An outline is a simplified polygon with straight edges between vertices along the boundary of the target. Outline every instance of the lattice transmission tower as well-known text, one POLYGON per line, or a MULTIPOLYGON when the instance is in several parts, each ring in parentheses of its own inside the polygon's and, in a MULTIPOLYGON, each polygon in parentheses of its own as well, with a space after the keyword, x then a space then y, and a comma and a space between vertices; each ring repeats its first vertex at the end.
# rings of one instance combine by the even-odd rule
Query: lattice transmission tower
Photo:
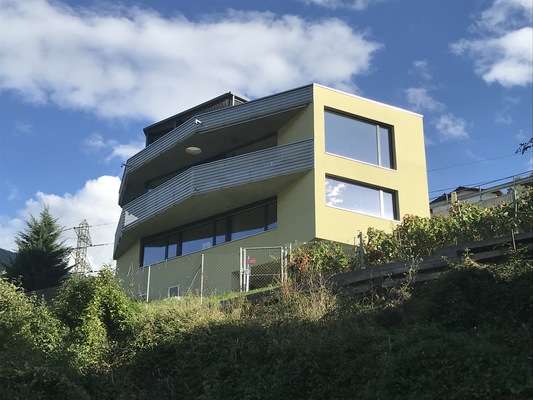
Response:
POLYGON ((91 272, 91 268, 89 260, 87 254, 87 247, 90 247, 92 244, 89 229, 89 225, 85 219, 80 222, 79 226, 74 228, 78 238, 77 241, 77 245, 75 255, 75 264, 72 270, 73 274, 80 275, 84 275, 91 272))

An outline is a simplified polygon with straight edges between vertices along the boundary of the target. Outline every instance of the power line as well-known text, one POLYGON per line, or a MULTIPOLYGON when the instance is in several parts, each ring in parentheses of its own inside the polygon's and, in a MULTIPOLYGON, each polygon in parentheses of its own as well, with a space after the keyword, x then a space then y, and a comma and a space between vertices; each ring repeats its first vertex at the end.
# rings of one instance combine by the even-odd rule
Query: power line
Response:
POLYGON ((497 157, 480 160, 470 162, 466 163, 458 164, 427 170, 427 172, 432 172, 440 170, 448 169, 463 166, 490 161, 495 160, 511 157, 516 156, 515 152, 514 154, 497 157))
POLYGON ((516 133, 517 130, 525 130, 530 128, 530 126, 522 126, 524 127, 519 127, 512 131, 503 132, 499 132, 494 134, 475 137, 468 137, 470 138, 460 140, 431 145, 426 146, 425 149, 428 150, 456 144, 458 144, 471 141, 475 141, 485 139, 491 137, 500 136, 502 135, 516 133))
MULTIPOLYGON (((464 186, 475 187, 481 186, 497 182, 508 179, 527 174, 533 172, 533 170, 529 170, 519 173, 515 174, 501 178, 489 181, 464 184, 464 186)), ((456 186, 452 187, 451 187, 429 191, 429 193, 443 192, 454 189, 457 187, 456 186)))

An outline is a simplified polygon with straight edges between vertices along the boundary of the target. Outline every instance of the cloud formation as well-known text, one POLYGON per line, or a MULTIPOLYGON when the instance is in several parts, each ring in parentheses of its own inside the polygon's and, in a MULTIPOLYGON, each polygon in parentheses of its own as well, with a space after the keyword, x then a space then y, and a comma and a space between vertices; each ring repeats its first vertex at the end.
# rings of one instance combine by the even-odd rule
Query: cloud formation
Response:
POLYGON ((312 4, 320 6, 331 9, 335 9, 342 8, 354 10, 359 11, 366 9, 369 5, 377 3, 387 1, 385 0, 301 0, 307 4, 312 4))
POLYGON ((355 32, 349 25, 338 19, 307 21, 300 17, 288 15, 279 16, 266 12, 246 12, 230 11, 212 18, 192 20, 180 15, 169 17, 142 8, 86 9, 72 8, 63 3, 44 0, 0 0, 0 27, 11 34, 0 36, 0 91, 13 91, 27 101, 38 104, 53 103, 60 107, 87 111, 106 117, 146 118, 156 120, 231 89, 249 97, 259 97, 300 85, 316 82, 343 90, 355 91, 353 78, 368 71, 372 56, 382 45, 366 38, 364 33, 355 32))
POLYGON ((106 153, 103 157, 103 162, 107 164, 112 160, 117 159, 124 162, 132 156, 143 149, 145 146, 145 141, 131 141, 125 144, 120 143, 114 139, 105 139, 101 134, 95 133, 83 141, 84 149, 86 153, 106 153))
POLYGON ((472 28, 482 38, 476 39, 462 39, 450 45, 452 52, 458 55, 466 55, 474 59, 475 71, 487 83, 497 83, 505 87, 522 86, 531 85, 533 81, 533 30, 532 26, 533 4, 530 0, 495 0, 490 8, 482 12, 472 28))
POLYGON ((412 87, 405 90, 408 103, 412 106, 414 110, 418 112, 425 111, 435 111, 443 109, 443 104, 434 99, 429 93, 429 89, 422 87, 412 87))
POLYGON ((447 113, 442 115, 436 120, 435 125, 439 133, 440 139, 442 141, 454 140, 461 139, 467 139, 469 136, 467 130, 467 124, 465 120, 459 117, 454 116, 452 113, 447 113))
POLYGON ((73 194, 67 193, 62 196, 37 192, 34 198, 26 201, 24 209, 20 210, 17 218, 0 217, 0 228, 1 248, 16 250, 14 239, 20 232, 26 229, 25 221, 29 220, 30 214, 38 217, 44 206, 48 205, 52 216, 58 219, 58 224, 65 228, 63 237, 69 247, 77 247, 77 237, 73 228, 78 226, 81 221, 86 219, 90 226, 90 234, 94 247, 88 248, 88 256, 93 269, 98 269, 104 264, 111 263, 114 234, 120 214, 120 208, 117 203, 117 195, 120 185, 120 178, 110 176, 103 176, 93 180, 87 181, 83 187, 73 194))

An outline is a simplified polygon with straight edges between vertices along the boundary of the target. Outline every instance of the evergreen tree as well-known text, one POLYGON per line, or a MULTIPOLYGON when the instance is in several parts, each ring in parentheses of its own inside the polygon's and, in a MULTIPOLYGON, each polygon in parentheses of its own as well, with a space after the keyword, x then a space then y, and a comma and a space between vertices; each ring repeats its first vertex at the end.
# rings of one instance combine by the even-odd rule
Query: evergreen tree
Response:
POLYGON ((25 231, 19 233, 19 237, 15 239, 18 247, 18 251, 14 259, 5 264, 6 270, 6 277, 12 280, 18 280, 26 291, 31 291, 56 286, 67 276, 70 269, 68 265, 68 257, 72 250, 63 243, 59 241, 62 230, 50 213, 49 208, 45 207, 38 220, 31 215, 25 231))

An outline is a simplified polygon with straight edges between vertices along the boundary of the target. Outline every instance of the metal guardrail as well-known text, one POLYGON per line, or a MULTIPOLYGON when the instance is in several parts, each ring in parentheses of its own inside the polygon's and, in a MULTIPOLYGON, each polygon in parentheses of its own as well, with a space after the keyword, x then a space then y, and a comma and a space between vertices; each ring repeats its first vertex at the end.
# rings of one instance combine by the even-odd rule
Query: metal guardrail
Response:
POLYGON ((313 139, 287 144, 205 164, 194 166, 127 204, 123 208, 115 236, 115 246, 123 231, 142 223, 180 202, 193 196, 212 191, 283 176, 308 170, 313 168, 313 139))
POLYGON ((313 95, 313 85, 309 85, 303 87, 252 101, 235 106, 222 109, 203 114, 196 116, 202 120, 202 125, 197 125, 194 117, 183 124, 171 131, 155 142, 130 158, 126 163, 127 167, 123 174, 129 173, 157 157, 160 153, 174 144, 182 141, 186 138, 196 133, 202 133, 243 122, 249 120, 251 120, 310 103, 313 95))

